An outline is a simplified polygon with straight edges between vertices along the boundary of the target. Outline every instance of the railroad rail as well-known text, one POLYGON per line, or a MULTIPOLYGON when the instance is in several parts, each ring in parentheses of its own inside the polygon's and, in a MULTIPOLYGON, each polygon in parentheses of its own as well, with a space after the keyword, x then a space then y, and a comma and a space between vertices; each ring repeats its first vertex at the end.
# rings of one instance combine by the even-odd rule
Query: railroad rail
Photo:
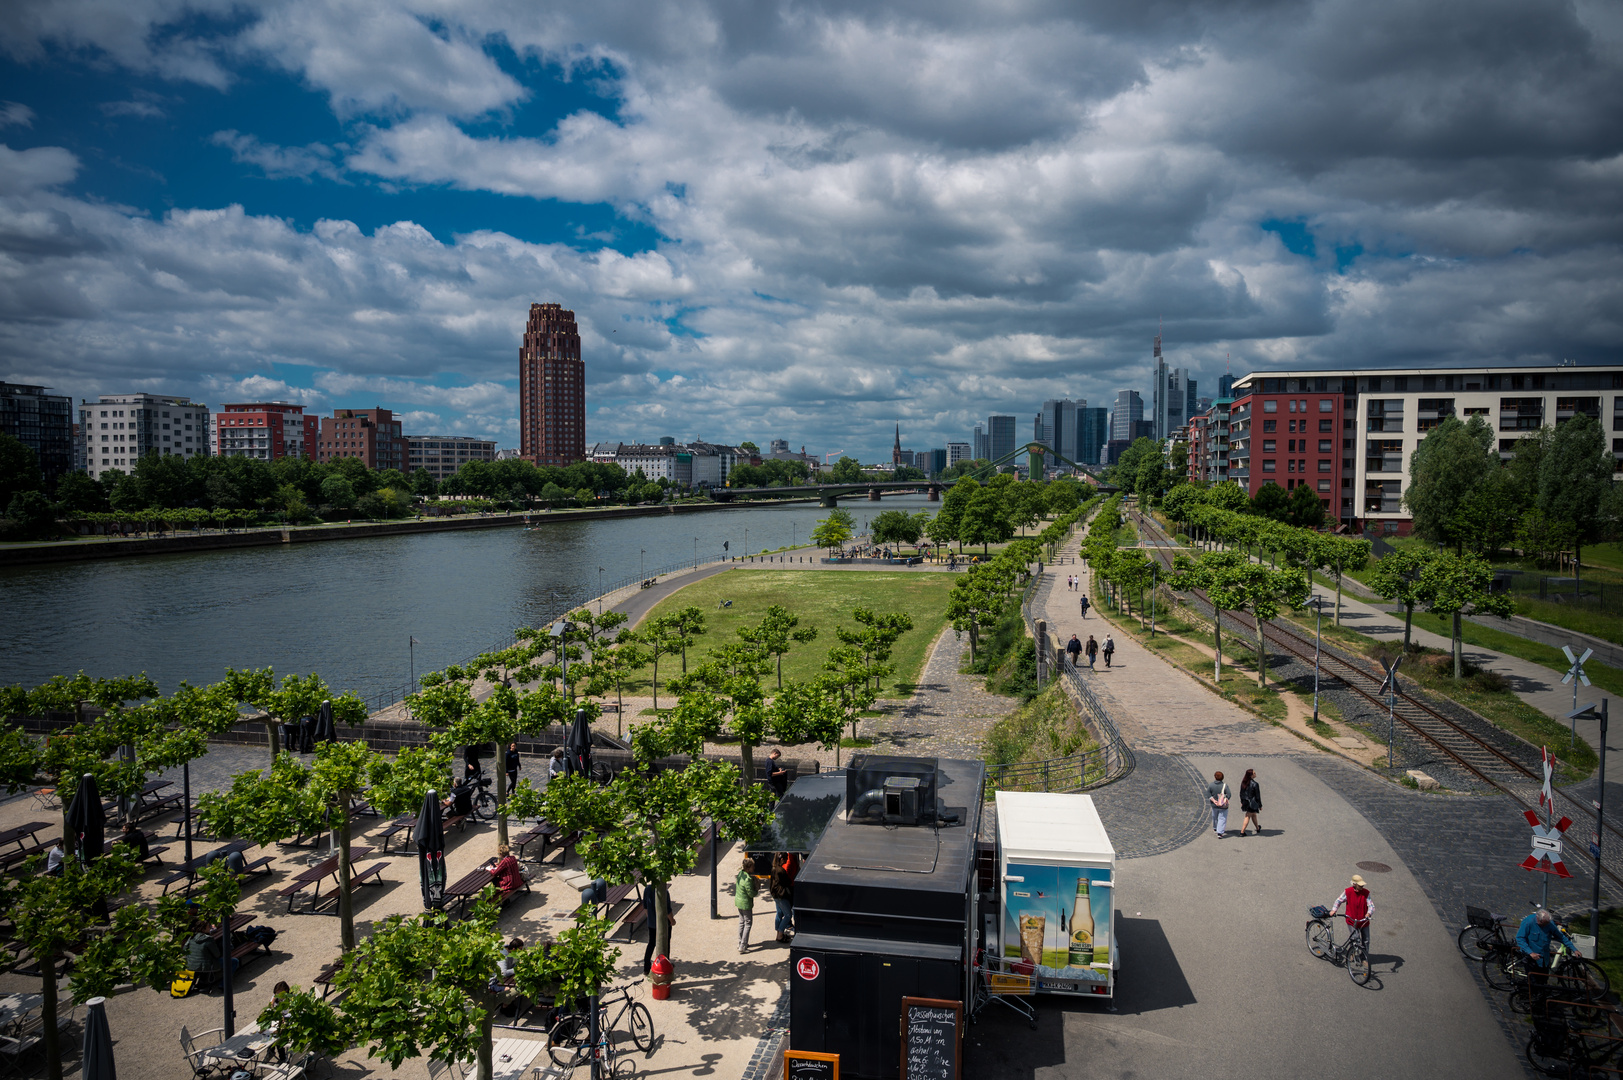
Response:
MULTIPOLYGON (((1536 810, 1543 779, 1541 773, 1445 714, 1400 690, 1391 708, 1395 720, 1466 772, 1503 793, 1524 810, 1536 810)), ((1320 668, 1352 692, 1384 709, 1388 701, 1379 691, 1385 676, 1330 650, 1318 650, 1320 668)), ((1272 620, 1264 623, 1264 641, 1310 665, 1315 659, 1315 642, 1288 626, 1272 620)), ((1608 821, 1599 821, 1606 831, 1601 870, 1614 886, 1623 892, 1623 832, 1608 821)), ((1142 537, 1151 534, 1149 549, 1170 571, 1175 547, 1171 538, 1150 517, 1134 513, 1142 537)), ((1551 785, 1565 815, 1592 828, 1599 819, 1594 808, 1551 785)), ((1236 628, 1256 641, 1256 619, 1248 613, 1225 610, 1222 615, 1236 628)), ((1586 846, 1568 844, 1566 861, 1594 865, 1586 846)), ((1189 590, 1209 607, 1210 603, 1202 590, 1189 590)))

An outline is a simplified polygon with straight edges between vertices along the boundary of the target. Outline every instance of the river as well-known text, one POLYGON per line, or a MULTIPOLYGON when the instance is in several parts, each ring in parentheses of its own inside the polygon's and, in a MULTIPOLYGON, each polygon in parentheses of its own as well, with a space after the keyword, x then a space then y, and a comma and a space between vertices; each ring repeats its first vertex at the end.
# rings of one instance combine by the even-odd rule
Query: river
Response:
MULTIPOLYGON (((374 538, 0 569, 0 684, 36 685, 56 674, 124 675, 145 671, 167 694, 183 679, 197 685, 217 681, 228 667, 271 667, 280 675, 317 672, 332 685, 375 700, 409 684, 413 661, 418 675, 510 641, 513 628, 542 623, 615 582, 687 560, 734 554, 803 543, 825 511, 813 503, 619 519, 374 538)), ((878 509, 937 509, 921 494, 844 502, 860 526, 878 509)))

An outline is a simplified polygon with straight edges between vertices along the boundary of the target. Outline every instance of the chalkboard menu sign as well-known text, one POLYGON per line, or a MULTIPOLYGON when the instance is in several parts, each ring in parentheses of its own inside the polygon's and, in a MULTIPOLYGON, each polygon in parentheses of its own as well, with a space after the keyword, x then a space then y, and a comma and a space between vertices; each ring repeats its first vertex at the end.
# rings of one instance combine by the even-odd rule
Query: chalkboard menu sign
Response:
POLYGON ((956 1001, 910 997, 902 997, 902 1023, 901 1080, 958 1080, 962 1004, 956 1001))
POLYGON ((784 1056, 784 1080, 839 1080, 839 1054, 786 1050, 784 1056))

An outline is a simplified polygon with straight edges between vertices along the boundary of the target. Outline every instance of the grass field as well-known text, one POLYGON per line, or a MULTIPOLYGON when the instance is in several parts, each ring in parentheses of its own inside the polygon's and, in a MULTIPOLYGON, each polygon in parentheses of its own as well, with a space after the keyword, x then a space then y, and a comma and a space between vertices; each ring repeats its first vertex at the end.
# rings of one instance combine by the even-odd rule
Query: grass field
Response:
MULTIPOLYGON (((1559 648, 1532 641, 1513 634, 1463 621, 1461 637, 1465 645, 1485 648, 1531 661, 1564 675, 1570 665, 1559 648)), ((1592 660, 1585 667, 1585 672, 1594 685, 1611 693, 1623 695, 1623 672, 1592 660)), ((1452 620, 1418 611, 1414 614, 1414 626, 1447 637, 1451 635, 1452 620)))
MULTIPOLYGON (((737 629, 758 623, 768 607, 778 603, 799 617, 799 629, 818 628, 818 638, 809 645, 794 645, 782 661, 785 682, 809 679, 818 673, 829 649, 837 643, 836 626, 858 627, 850 613, 859 606, 882 612, 901 612, 912 616, 914 628, 900 637, 891 656, 897 672, 883 685, 882 698, 909 697, 924 665, 930 645, 944 623, 948 594, 957 578, 950 574, 913 572, 732 570, 691 584, 661 601, 650 614, 650 619, 691 605, 699 608, 706 616, 707 631, 689 650, 690 665, 710 647, 737 640, 737 629), (733 601, 731 608, 719 608, 723 600, 733 601)), ((662 659, 660 669, 662 698, 667 677, 680 671, 680 657, 662 659)), ((646 669, 637 685, 627 687, 627 694, 647 694, 652 684, 646 669)))

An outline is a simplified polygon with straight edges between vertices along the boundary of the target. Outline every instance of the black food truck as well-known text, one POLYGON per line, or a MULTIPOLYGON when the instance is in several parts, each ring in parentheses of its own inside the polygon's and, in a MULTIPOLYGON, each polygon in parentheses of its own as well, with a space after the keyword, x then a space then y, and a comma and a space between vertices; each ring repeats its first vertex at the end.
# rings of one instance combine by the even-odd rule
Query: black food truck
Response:
POLYGON ((902 997, 917 997, 970 1004, 977 915, 976 854, 984 792, 984 765, 980 761, 858 755, 845 771, 799 777, 780 804, 772 827, 760 846, 807 853, 795 885, 795 934, 790 955, 791 1020, 789 1049, 840 1054, 841 1075, 885 1080, 899 1076, 902 997))

